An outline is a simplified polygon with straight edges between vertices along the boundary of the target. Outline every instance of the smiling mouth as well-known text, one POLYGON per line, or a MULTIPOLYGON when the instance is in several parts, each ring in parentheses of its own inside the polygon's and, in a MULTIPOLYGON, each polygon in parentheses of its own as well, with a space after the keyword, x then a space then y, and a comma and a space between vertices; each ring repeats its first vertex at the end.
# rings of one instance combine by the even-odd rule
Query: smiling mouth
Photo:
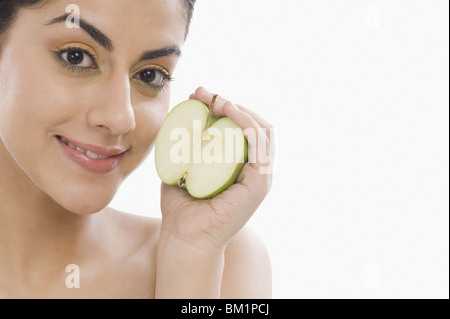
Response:
POLYGON ((108 156, 104 156, 100 155, 88 150, 85 150, 70 143, 68 140, 61 136, 57 136, 58 139, 65 144, 71 148, 79 152, 84 154, 88 157, 92 159, 105 159, 109 158, 108 156))

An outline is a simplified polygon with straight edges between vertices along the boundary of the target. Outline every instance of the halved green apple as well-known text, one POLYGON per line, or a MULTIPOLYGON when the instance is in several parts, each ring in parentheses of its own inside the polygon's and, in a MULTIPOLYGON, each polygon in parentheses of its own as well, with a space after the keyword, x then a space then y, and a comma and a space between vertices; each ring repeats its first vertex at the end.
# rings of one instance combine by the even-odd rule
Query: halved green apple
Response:
POLYGON ((162 181, 169 185, 176 185, 187 190, 192 197, 203 199, 215 196, 234 184, 242 168, 247 161, 248 153, 248 145, 242 130, 235 122, 228 118, 215 116, 203 102, 196 100, 188 100, 177 105, 166 117, 157 135, 155 147, 155 161, 157 172, 162 181))

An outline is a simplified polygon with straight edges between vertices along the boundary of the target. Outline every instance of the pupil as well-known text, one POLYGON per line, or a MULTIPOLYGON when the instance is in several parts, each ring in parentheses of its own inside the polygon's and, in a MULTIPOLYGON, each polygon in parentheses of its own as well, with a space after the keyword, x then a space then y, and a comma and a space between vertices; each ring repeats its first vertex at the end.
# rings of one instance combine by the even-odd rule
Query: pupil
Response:
POLYGON ((145 70, 140 73, 141 80, 147 83, 153 82, 155 80, 156 76, 156 72, 152 70, 145 70))
POLYGON ((80 64, 83 60, 83 53, 80 51, 69 51, 67 54, 67 59, 69 63, 76 65, 80 64))

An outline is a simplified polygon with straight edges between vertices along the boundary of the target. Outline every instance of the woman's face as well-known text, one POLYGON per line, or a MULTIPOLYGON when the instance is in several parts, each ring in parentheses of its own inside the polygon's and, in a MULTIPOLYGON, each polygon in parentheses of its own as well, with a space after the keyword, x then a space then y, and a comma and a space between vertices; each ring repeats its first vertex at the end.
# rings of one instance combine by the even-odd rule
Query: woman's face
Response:
POLYGON ((13 171, 21 170, 27 174, 17 174, 31 180, 39 189, 64 208, 75 213, 84 214, 96 212, 108 205, 121 183, 144 159, 153 145, 157 132, 169 106, 169 79, 179 58, 179 49, 184 41, 186 27, 185 10, 183 1, 134 0, 98 1, 77 0, 81 20, 77 29, 76 19, 66 18, 67 1, 50 1, 41 8, 28 8, 20 10, 17 19, 0 44, 0 153, 1 168, 13 171))

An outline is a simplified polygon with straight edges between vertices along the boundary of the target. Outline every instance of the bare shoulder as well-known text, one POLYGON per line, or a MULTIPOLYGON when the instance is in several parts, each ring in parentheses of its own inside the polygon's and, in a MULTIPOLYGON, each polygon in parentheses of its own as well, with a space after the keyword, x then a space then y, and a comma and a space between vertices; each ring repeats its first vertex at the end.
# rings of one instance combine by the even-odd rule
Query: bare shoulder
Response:
POLYGON ((108 207, 103 211, 103 213, 108 221, 110 227, 117 228, 116 230, 120 230, 126 232, 128 236, 137 235, 135 236, 143 235, 145 236, 149 234, 149 232, 152 233, 158 229, 160 225, 160 219, 153 218, 132 214, 124 212, 108 207), (128 231, 134 231, 131 233, 128 231))
POLYGON ((272 294, 272 284, 270 258, 266 248, 263 242, 258 235, 248 228, 244 228, 231 240, 226 249, 225 256, 225 266, 222 284, 221 298, 241 298, 246 299, 271 298, 272 294))
POLYGON ((101 263, 101 271, 97 275, 96 280, 101 280, 97 286, 103 285, 107 291, 108 298, 154 298, 154 280, 156 269, 156 248, 160 223, 159 219, 152 218, 130 214, 118 211, 111 208, 107 208, 99 214, 99 220, 101 225, 98 229, 98 254, 97 258, 101 263))
POLYGON ((132 251, 136 249, 143 248, 147 249, 150 246, 154 244, 157 239, 158 230, 160 225, 160 219, 153 218, 122 212, 108 207, 100 213, 99 220, 101 224, 99 231, 107 241, 118 244, 115 249, 117 252, 117 248, 122 247, 128 251, 132 251))

